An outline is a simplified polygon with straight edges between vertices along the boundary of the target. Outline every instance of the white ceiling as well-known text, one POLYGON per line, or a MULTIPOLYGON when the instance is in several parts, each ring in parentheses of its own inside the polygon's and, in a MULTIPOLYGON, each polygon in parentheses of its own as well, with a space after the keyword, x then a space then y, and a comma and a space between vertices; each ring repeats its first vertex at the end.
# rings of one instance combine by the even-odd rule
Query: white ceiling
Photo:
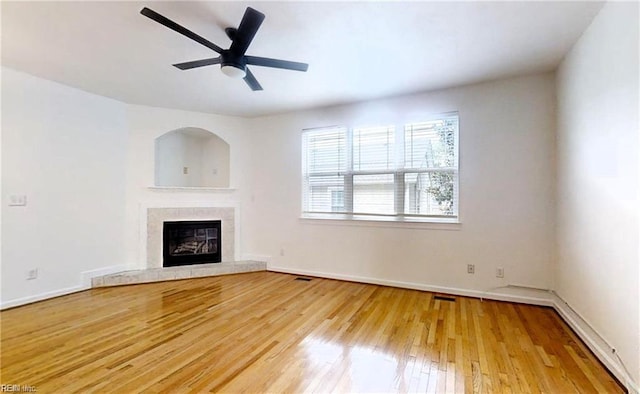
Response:
POLYGON ((554 69, 600 9, 602 2, 202 2, 2 2, 2 64, 38 76, 129 103, 230 115, 254 116, 417 92, 554 69), (234 80, 222 74, 217 65, 182 72, 170 64, 218 56, 214 52, 139 14, 145 5, 224 48, 231 44, 223 30, 226 26, 238 26, 247 5, 265 13, 267 17, 246 54, 310 63, 307 73, 252 66, 252 71, 265 90, 253 93, 242 80, 234 80))

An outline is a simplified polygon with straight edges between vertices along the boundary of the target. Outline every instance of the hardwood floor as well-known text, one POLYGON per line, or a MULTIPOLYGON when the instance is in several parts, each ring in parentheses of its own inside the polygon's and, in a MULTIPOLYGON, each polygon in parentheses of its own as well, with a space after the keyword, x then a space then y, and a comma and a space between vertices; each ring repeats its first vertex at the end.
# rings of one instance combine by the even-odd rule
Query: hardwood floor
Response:
POLYGON ((406 392, 560 393, 621 392, 624 391, 551 308, 457 297, 452 301, 438 299, 433 293, 323 279, 301 281, 292 275, 264 272, 91 290, 0 312, 2 335, 0 383, 35 386, 38 393, 99 392, 406 392))

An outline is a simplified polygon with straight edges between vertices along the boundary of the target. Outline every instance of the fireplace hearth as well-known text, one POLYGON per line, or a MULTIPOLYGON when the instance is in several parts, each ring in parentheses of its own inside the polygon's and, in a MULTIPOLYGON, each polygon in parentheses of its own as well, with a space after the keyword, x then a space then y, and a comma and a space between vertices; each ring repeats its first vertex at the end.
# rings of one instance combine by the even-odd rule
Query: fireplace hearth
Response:
POLYGON ((163 224, 163 266, 168 267, 186 265, 214 263, 222 262, 222 251, 221 242, 222 234, 221 221, 165 221, 163 224))

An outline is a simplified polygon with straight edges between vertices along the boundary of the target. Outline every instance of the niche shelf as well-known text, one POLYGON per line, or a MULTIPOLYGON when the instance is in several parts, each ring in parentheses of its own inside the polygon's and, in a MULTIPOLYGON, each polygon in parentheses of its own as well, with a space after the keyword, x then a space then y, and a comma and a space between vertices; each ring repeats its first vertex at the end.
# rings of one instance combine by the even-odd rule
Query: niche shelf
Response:
POLYGON ((230 177, 230 149, 229 144, 215 134, 205 129, 190 127, 186 127, 167 132, 155 139, 155 165, 154 184, 150 189, 162 190, 203 191, 232 191, 235 189, 229 187, 230 177))
POLYGON ((191 191, 196 192, 211 192, 230 193, 238 190, 234 188, 218 187, 200 187, 178 186, 149 186, 148 189, 158 191, 169 191, 167 192, 176 191, 183 191, 187 192, 191 191))

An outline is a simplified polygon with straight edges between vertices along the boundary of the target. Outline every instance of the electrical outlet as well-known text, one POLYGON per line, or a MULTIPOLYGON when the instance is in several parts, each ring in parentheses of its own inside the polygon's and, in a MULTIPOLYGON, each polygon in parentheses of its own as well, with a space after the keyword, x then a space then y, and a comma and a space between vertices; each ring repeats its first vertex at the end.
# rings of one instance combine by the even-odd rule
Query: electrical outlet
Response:
POLYGON ((475 272, 475 265, 473 264, 468 264, 467 267, 467 273, 470 274, 474 274, 475 272))
POLYGON ((26 206, 27 204, 27 196, 25 195, 10 195, 9 202, 8 206, 26 206))
POLYGON ((280 251, 280 256, 284 256, 285 254, 284 248, 281 248, 280 251))
POLYGON ((39 269, 35 268, 28 271, 27 272, 27 280, 32 280, 37 279, 38 275, 38 270, 39 269))
POLYGON ((499 278, 504 278, 504 268, 500 267, 499 267, 497 268, 496 269, 496 277, 499 278))
POLYGON ((187 175, 189 171, 188 167, 183 167, 183 174, 186 175, 187 175))

